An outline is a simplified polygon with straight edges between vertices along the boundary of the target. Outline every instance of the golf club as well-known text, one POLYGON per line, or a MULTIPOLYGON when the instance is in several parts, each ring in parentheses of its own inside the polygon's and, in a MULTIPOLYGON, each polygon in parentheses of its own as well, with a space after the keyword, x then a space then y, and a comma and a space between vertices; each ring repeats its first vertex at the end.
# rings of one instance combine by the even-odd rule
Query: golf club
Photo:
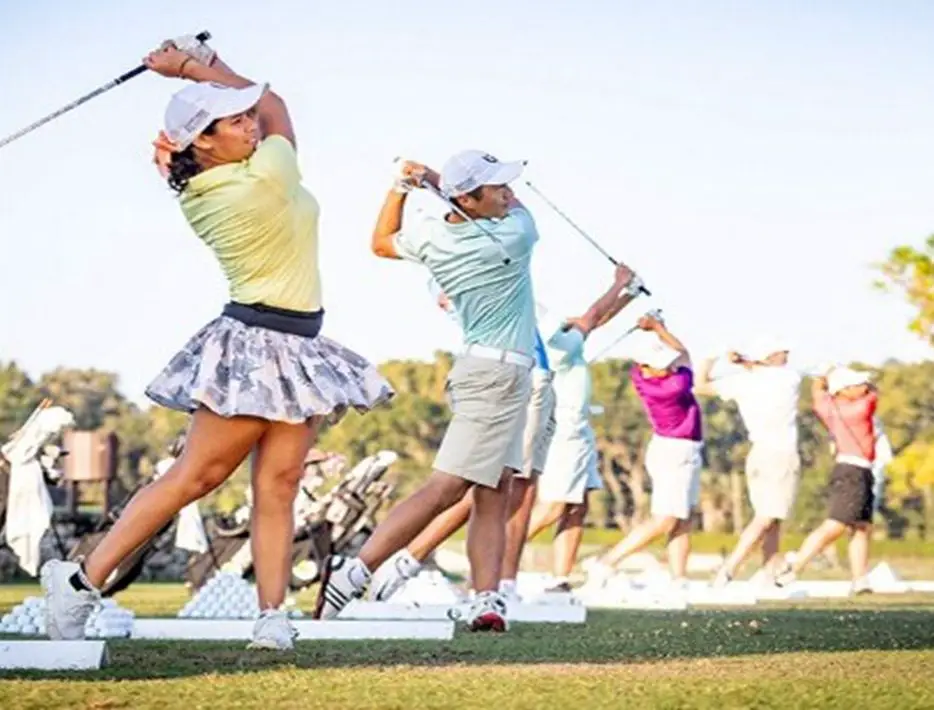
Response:
MULTIPOLYGON (((639 328, 638 323, 625 331, 596 355, 588 360, 594 362, 606 354, 639 328)), ((650 317, 660 321, 662 320, 662 309, 654 309, 645 313, 643 317, 650 317)))
MULTIPOLYGON (((536 188, 530 181, 526 180, 525 184, 530 189, 581 235, 616 267, 620 263, 614 258, 567 215, 544 195, 541 191, 536 188)), ((639 289, 645 296, 651 296, 651 292, 643 286, 639 289)))
MULTIPOLYGON (((0 141, 0 148, 29 133, 54 119, 74 109, 92 99, 147 71, 146 65, 142 64, 105 84, 85 95, 17 132, 5 138, 0 141)), ((202 43, 211 38, 210 32, 204 31, 195 36, 202 43)))

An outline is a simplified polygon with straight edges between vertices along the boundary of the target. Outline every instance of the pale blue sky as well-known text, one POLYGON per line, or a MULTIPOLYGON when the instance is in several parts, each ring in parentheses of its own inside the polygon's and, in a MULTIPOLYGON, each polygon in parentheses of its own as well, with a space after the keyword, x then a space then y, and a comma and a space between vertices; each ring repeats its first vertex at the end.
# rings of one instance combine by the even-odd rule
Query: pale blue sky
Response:
MULTIPOLYGON (((288 2, 284 0, 134 3, 29 1, 0 9, 0 134, 6 135, 123 72, 163 38, 208 28, 226 61, 251 78, 270 81, 288 102, 296 125, 306 183, 322 202, 321 248, 327 334, 377 361, 393 357, 421 358, 459 343, 455 327, 432 305, 419 267, 378 260, 367 251, 370 231, 387 185, 391 159, 400 153, 438 166, 451 152, 470 147, 529 161, 528 177, 610 250, 642 272, 670 323, 694 351, 704 353, 770 332, 788 336, 807 360, 929 359, 933 353, 904 330, 909 311, 895 300, 873 292, 870 264, 898 242, 918 242, 934 228, 934 100, 932 62, 934 4, 923 2, 544 2, 288 2)), ((211 255, 193 236, 152 166, 150 144, 176 82, 146 74, 0 150, 0 225, 3 259, 0 359, 14 358, 35 375, 60 364, 114 369, 133 399, 186 338, 219 311, 227 292, 211 255)), ((538 300, 573 315, 609 284, 612 268, 533 196, 519 190, 539 221, 543 237, 534 264, 538 300)), ((593 354, 632 322, 632 313, 593 337, 593 354)))

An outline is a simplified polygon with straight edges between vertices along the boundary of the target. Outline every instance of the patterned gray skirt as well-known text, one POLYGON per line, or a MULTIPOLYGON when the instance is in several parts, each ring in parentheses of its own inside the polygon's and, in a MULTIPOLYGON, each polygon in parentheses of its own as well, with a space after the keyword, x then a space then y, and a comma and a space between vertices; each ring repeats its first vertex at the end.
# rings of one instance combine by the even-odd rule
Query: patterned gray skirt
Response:
POLYGON ((311 338, 248 325, 228 316, 220 316, 201 329, 170 362, 147 388, 146 395, 157 403, 171 409, 190 413, 203 405, 223 417, 250 416, 299 424, 315 416, 325 417, 327 423, 334 424, 351 408, 363 412, 390 400, 394 393, 390 385, 369 362, 354 352, 323 336, 311 338))

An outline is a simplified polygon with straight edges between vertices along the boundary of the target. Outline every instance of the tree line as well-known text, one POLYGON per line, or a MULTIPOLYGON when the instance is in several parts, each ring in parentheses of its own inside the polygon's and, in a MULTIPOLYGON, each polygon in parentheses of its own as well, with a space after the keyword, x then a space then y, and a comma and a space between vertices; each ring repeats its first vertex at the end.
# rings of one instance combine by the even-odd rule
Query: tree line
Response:
MULTIPOLYGON (((140 408, 120 393, 116 374, 94 370, 58 368, 34 381, 14 362, 0 363, 0 434, 4 439, 24 421, 33 407, 45 396, 74 412, 77 429, 114 431, 119 440, 116 488, 127 491, 152 474, 156 462, 165 456, 168 445, 187 423, 187 416, 158 407, 140 408)), ((390 361, 380 367, 398 393, 391 405, 363 416, 352 413, 321 436, 320 448, 345 454, 353 462, 384 448, 401 454, 392 474, 398 496, 410 491, 428 474, 450 416, 444 395, 445 382, 453 361, 451 353, 437 352, 433 362, 390 361)), ((876 377, 881 393, 879 411, 897 458, 889 470, 885 504, 881 515, 887 532, 895 537, 923 535, 934 521, 934 469, 927 457, 934 439, 934 362, 907 364, 891 361, 879 368, 876 377)), ((648 514, 650 483, 644 467, 644 452, 652 432, 630 380, 627 362, 610 359, 593 364, 594 402, 604 410, 593 418, 605 491, 595 497, 590 524, 625 529, 648 514)), ((743 471, 749 444, 735 405, 704 397, 705 461, 699 522, 703 530, 728 532, 739 529, 749 516, 743 471)), ((828 438, 810 411, 809 387, 803 385, 800 403, 800 451, 802 462, 802 484, 792 528, 804 529, 824 518, 824 487, 831 464, 828 438)), ((227 510, 240 503, 248 477, 243 470, 225 487, 206 502, 206 507, 227 510)))

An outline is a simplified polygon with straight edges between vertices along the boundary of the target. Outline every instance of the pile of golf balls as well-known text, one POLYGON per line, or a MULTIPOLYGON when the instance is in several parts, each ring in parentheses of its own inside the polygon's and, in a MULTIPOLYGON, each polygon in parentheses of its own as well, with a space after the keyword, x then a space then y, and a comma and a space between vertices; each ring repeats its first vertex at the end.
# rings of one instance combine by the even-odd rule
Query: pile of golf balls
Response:
MULTIPOLYGON (((94 609, 85 626, 85 634, 87 638, 111 638, 128 637, 132 629, 134 618, 133 612, 122 608, 112 599, 104 599, 94 609)), ((23 635, 43 635, 47 633, 45 618, 45 599, 40 597, 29 597, 0 619, 0 633, 23 635)))
MULTIPOLYGON (((220 572, 213 576, 177 614, 178 618, 211 619, 254 619, 260 614, 256 588, 236 573, 220 572)), ((285 606, 292 618, 301 618, 302 612, 295 607, 295 599, 287 599, 285 606)))
POLYGON ((394 603, 445 604, 456 604, 465 600, 463 592, 459 589, 438 570, 421 570, 418 575, 406 581, 404 585, 392 596, 390 601, 394 603))

